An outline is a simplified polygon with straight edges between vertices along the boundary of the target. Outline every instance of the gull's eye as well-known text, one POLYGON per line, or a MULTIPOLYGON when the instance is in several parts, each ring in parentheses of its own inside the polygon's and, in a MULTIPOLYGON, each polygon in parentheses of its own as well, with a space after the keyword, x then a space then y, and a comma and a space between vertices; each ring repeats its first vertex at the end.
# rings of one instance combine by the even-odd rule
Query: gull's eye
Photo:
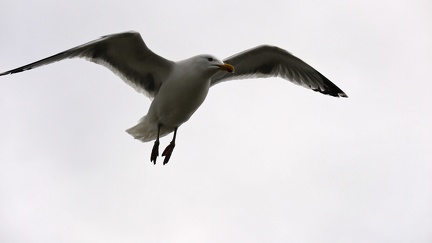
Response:
POLYGON ((210 62, 214 61, 213 60, 213 58, 210 57, 206 59, 209 61, 210 62))

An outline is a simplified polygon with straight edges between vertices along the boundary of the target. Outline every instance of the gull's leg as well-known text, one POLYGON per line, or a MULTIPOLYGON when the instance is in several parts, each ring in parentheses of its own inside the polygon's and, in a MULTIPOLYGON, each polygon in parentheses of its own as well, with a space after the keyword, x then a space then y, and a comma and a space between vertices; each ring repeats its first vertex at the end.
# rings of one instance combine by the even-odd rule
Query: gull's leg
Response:
POLYGON ((165 156, 163 164, 167 164, 170 158, 172 153, 175 146, 175 143, 176 135, 178 127, 177 126, 174 130, 174 133, 172 141, 170 143, 165 149, 162 154, 162 156, 165 156))
POLYGON ((157 138, 155 142, 154 143, 154 144, 151 155, 151 163, 152 161, 155 165, 156 163, 156 159, 159 154, 159 150, 158 150, 160 142, 159 141, 159 136, 160 132, 161 124, 158 124, 157 134, 157 138))

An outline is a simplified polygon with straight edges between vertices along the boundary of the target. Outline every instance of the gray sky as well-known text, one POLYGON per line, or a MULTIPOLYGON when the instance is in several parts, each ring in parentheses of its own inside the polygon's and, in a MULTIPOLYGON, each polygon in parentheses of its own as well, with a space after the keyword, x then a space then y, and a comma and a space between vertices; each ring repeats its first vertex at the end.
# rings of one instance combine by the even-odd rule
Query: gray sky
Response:
MULTIPOLYGON (((197 54, 208 53, 223 58, 260 44, 273 44, 290 51, 320 71, 349 95, 349 99, 338 99, 313 92, 280 79, 246 80, 219 84, 211 89, 206 101, 190 120, 179 129, 176 148, 168 165, 153 165, 149 160, 152 143, 141 144, 124 132, 146 113, 150 103, 149 99, 137 93, 105 68, 82 60, 68 60, 26 72, 0 78, 0 242, 332 242, 404 242, 428 243, 432 241, 432 94, 432 5, 431 1, 311 1, 249 2, 245 5, 231 1, 187 1, 171 3, 160 1, 38 1, 3 1, 1 19, 0 72, 17 67, 105 35, 130 30, 139 31, 147 44, 153 51, 171 60, 180 60, 197 54)), ((172 140, 169 136, 161 140, 161 150, 172 140)))

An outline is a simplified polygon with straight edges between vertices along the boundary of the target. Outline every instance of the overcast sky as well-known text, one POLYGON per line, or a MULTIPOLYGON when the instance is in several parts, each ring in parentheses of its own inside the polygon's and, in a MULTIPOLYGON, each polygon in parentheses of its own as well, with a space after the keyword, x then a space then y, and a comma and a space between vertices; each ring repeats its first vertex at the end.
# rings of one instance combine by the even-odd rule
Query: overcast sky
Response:
MULTIPOLYGON (((207 52, 223 58, 260 44, 272 44, 288 50, 317 69, 349 95, 348 99, 328 97, 280 79, 258 79, 222 83, 212 88, 205 102, 189 121, 179 128, 176 147, 169 163, 153 165, 149 160, 153 143, 143 144, 124 132, 147 113, 150 100, 126 85, 106 68, 78 59, 68 60, 26 72, 0 78, 0 242, 283 242, 314 243, 359 242, 432 243, 432 4, 430 0, 418 1, 249 1, 246 5, 231 1, 92 1, 17 0, 3 1, 0 19, 0 72, 12 69, 108 34, 131 30, 140 32, 148 47, 163 57, 176 61, 207 52)), ((171 135, 161 139, 161 150, 170 143, 171 135)))

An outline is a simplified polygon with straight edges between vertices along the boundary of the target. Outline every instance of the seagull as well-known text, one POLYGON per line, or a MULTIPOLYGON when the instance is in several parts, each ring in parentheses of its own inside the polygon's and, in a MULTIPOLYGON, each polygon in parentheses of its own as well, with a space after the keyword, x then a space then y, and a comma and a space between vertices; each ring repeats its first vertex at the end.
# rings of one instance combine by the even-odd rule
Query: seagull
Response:
POLYGON ((134 31, 130 31, 105 36, 32 63, 1 73, 0 76, 17 73, 35 68, 69 58, 83 58, 106 67, 112 71, 137 91, 149 97, 152 101, 147 114, 139 120, 138 124, 125 131, 142 142, 155 141, 151 152, 150 161, 155 164, 159 153, 159 139, 173 132, 173 137, 170 143, 161 154, 164 158, 163 165, 167 164, 173 152, 178 128, 187 121, 205 100, 210 87, 225 81, 252 78, 280 77, 296 84, 320 93, 336 97, 348 97, 344 92, 314 68, 285 50, 275 46, 263 45, 238 53, 221 61, 212 55, 199 55, 183 60, 175 62, 164 58, 151 51, 146 45, 139 33, 134 31))

